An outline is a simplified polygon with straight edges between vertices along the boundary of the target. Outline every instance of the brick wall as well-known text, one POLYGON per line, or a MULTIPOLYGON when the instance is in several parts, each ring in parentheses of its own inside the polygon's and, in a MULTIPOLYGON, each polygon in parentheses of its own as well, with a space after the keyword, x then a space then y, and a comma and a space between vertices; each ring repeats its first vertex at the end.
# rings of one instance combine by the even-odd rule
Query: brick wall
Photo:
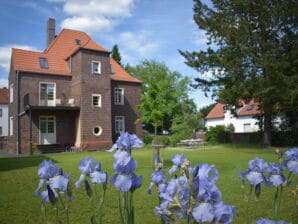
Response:
POLYGON ((135 123, 137 119, 140 118, 140 114, 138 110, 137 109, 137 105, 140 105, 141 88, 141 84, 137 83, 123 82, 116 81, 112 81, 111 90, 112 113, 112 125, 113 141, 115 141, 119 135, 115 133, 115 116, 124 116, 125 118, 125 131, 136 134, 138 137, 142 138, 143 136, 141 124, 140 122, 135 123), (114 100, 114 88, 123 88, 124 90, 124 105, 115 105, 114 100))

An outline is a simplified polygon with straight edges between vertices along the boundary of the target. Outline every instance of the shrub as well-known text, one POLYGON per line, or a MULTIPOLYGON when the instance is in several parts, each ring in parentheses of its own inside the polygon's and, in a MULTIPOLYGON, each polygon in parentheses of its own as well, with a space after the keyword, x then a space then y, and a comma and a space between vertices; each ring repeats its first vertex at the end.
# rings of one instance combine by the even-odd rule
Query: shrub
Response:
POLYGON ((212 127, 206 132, 205 137, 207 142, 214 143, 225 143, 230 142, 229 132, 226 131, 224 126, 218 125, 219 126, 212 127))

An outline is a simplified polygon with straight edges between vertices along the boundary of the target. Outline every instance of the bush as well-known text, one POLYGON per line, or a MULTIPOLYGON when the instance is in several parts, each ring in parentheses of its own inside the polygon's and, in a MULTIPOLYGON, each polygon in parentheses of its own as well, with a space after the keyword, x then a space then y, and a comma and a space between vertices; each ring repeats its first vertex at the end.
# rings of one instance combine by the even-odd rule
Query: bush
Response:
POLYGON ((154 135, 149 133, 148 131, 144 130, 143 135, 143 140, 144 144, 151 144, 153 141, 154 135))
POLYGON ((206 132, 205 137, 206 141, 210 143, 225 143, 230 142, 230 138, 229 133, 231 132, 226 131, 224 126, 220 125, 214 127, 212 127, 206 132))
POLYGON ((293 146, 298 145, 298 129, 294 129, 290 131, 273 131, 272 134, 272 145, 275 146, 293 146))

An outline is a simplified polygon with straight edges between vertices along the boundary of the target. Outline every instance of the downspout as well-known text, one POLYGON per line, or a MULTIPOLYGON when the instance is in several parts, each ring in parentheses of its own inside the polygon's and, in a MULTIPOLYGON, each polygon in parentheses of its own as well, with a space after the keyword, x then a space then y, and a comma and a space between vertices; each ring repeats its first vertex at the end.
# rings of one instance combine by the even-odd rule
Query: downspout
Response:
POLYGON ((20 132, 19 128, 20 124, 20 121, 19 112, 20 114, 19 97, 20 93, 19 92, 19 71, 16 71, 16 155, 17 155, 21 154, 20 145, 19 146, 20 132))

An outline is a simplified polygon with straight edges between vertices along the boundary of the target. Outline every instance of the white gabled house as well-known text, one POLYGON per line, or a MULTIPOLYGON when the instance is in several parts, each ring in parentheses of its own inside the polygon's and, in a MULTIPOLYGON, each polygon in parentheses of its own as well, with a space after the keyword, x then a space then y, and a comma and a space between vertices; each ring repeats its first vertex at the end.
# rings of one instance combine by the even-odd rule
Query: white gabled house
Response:
POLYGON ((217 103, 214 107, 205 118, 205 126, 208 130, 211 127, 219 126, 217 125, 227 126, 231 124, 233 125, 235 129, 235 133, 240 133, 255 132, 259 130, 258 120, 256 116, 261 113, 258 110, 256 102, 252 99, 249 103, 245 104, 243 104, 243 106, 237 110, 237 116, 234 116, 229 110, 225 110, 225 105, 221 103, 217 103))

